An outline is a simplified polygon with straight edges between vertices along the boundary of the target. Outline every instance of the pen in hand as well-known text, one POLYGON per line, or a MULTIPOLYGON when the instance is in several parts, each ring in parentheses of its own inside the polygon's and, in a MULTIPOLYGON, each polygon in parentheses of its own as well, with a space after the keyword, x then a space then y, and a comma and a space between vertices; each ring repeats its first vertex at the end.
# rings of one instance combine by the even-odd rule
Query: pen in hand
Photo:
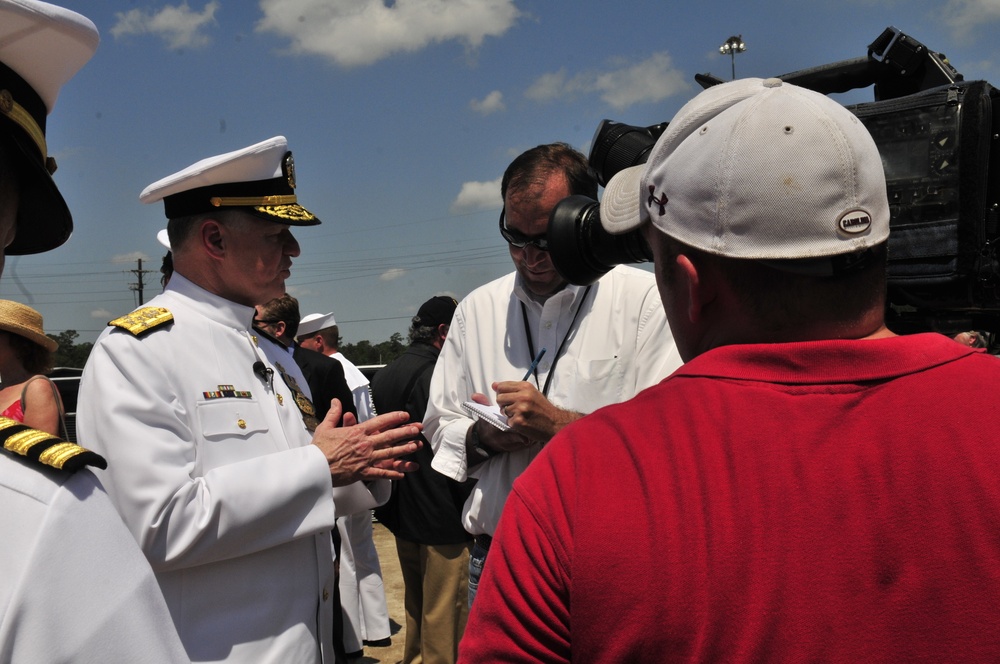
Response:
POLYGON ((541 359, 544 355, 546 351, 546 347, 542 347, 530 365, 522 381, 527 381, 535 371, 541 359))

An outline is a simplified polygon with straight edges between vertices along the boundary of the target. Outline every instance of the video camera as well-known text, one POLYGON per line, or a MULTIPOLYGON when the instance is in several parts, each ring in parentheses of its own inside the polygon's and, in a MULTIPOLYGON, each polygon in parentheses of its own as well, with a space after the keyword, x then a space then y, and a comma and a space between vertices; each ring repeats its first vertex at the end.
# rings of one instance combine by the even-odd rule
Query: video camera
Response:
MULTIPOLYGON (((885 171, 891 214, 888 248, 888 324, 895 332, 985 330, 1000 331, 1000 257, 996 254, 1000 233, 1000 104, 995 104, 1000 92, 984 80, 967 82, 945 57, 890 26, 868 48, 868 56, 782 75, 777 78, 827 95, 873 85, 875 101, 846 106, 865 124, 880 150, 885 171)), ((548 233, 551 257, 558 272, 573 284, 590 284, 618 264, 651 261, 651 251, 638 231, 612 236, 602 227, 598 202, 583 196, 572 196, 558 203, 549 220, 548 233)), ((644 162, 668 123, 640 128, 604 119, 594 135, 589 161, 603 187, 617 171, 644 162)), ((696 81, 706 88, 724 82, 709 75, 696 75, 696 81)))

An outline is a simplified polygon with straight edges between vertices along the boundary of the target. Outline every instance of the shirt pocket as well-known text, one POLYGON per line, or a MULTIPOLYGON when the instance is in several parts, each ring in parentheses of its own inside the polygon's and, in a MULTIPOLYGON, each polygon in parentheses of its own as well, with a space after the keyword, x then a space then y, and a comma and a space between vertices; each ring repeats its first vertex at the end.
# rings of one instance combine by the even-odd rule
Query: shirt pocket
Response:
POLYGON ((250 399, 222 399, 204 402, 197 404, 198 416, 203 435, 209 439, 216 439, 233 437, 240 438, 248 438, 255 434, 265 432, 269 429, 266 420, 256 400, 250 399))
POLYGON ((573 365, 573 372, 563 378, 567 382, 561 385, 560 392, 564 392, 569 408, 588 414, 601 407, 623 400, 623 368, 618 358, 606 358, 604 359, 578 359, 573 365))
POLYGON ((221 399, 201 402, 197 404, 197 416, 203 442, 199 447, 201 465, 204 470, 268 453, 272 451, 268 435, 269 426, 259 403, 252 399, 221 399))

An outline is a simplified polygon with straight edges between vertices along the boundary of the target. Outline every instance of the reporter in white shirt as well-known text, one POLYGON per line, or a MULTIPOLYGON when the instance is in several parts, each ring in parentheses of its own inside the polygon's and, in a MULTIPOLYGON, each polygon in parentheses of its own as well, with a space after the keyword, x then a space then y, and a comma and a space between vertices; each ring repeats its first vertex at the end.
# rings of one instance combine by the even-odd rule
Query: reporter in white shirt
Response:
POLYGON ((571 286, 556 271, 547 250, 546 234, 550 212, 560 200, 575 193, 596 198, 597 185, 584 156, 566 145, 557 143, 529 149, 510 164, 501 182, 504 209, 500 221, 501 234, 507 242, 516 271, 472 291, 459 305, 433 374, 428 408, 424 420, 425 434, 435 452, 433 468, 459 482, 474 476, 478 481, 463 510, 463 525, 476 539, 470 563, 470 605, 474 595, 489 546, 513 482, 552 436, 567 424, 600 407, 626 400, 661 379, 682 364, 666 322, 653 274, 619 265, 590 286, 571 286), (474 422, 460 405, 474 396, 478 401, 496 403, 507 416, 512 430, 504 432, 483 421, 474 422), (521 380, 543 347, 547 350, 527 380, 521 380))

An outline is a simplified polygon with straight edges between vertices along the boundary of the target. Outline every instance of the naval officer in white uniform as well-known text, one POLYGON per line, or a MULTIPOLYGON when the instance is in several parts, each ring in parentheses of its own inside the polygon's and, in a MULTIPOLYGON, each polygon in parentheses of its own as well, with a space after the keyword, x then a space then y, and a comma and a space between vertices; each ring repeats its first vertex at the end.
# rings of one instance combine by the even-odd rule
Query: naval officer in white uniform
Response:
MULTIPOLYGON (((93 452, 0 416, 0 627, 0 662, 102 662, 171 663, 188 661, 149 565, 89 467, 105 467, 105 460, 93 452)), ((48 153, 44 127, 62 86, 91 58, 100 40, 94 24, 83 15, 37 0, 0 0, 0 251, 0 272, 6 254, 32 254, 51 250, 65 243, 73 229, 72 217, 54 181, 55 162, 48 153)))
POLYGON ((104 478, 109 493, 153 567, 188 655, 196 662, 332 662, 333 560, 330 531, 337 516, 376 506, 376 500, 361 480, 401 477, 415 466, 396 458, 417 448, 418 425, 405 425, 406 413, 390 413, 358 425, 336 428, 341 410, 337 400, 317 427, 304 378, 287 351, 251 327, 255 305, 281 295, 299 246, 289 227, 315 225, 320 221, 296 202, 294 165, 284 137, 279 136, 243 149, 201 161, 146 188, 139 198, 146 204, 164 200, 175 271, 164 292, 145 307, 113 322, 97 341, 84 372, 78 416, 80 436, 112 461, 104 478))

